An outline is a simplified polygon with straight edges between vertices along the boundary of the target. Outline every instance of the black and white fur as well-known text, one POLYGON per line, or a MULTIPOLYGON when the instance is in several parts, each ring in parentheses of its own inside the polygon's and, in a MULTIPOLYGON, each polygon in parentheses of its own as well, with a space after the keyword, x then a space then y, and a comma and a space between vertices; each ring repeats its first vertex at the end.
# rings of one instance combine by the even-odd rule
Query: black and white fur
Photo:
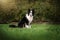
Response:
POLYGON ((31 25, 30 25, 33 20, 34 13, 34 9, 30 9, 32 10, 28 9, 28 13, 26 14, 25 15, 22 19, 18 24, 18 27, 22 27, 31 28, 31 25))
MULTIPOLYGON (((22 27, 31 28, 31 23, 33 20, 34 13, 34 9, 28 9, 28 13, 26 14, 25 15, 21 20, 21 22, 20 20, 17 27, 24 28, 22 27)), ((16 25, 10 25, 10 27, 16 27, 16 25)))

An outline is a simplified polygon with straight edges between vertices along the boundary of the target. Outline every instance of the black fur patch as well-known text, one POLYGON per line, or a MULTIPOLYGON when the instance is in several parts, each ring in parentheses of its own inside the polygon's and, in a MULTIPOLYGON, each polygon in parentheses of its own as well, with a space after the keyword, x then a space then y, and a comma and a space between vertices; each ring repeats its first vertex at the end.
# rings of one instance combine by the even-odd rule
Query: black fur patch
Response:
POLYGON ((25 23, 26 24, 28 25, 28 21, 29 22, 27 18, 24 16, 20 22, 18 23, 18 27, 25 27, 25 23))

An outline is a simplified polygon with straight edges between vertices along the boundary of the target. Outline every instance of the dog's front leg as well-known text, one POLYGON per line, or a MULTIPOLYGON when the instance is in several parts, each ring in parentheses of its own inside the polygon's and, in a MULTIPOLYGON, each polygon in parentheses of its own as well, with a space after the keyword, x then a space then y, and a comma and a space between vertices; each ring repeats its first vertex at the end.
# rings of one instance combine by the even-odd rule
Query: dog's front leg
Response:
POLYGON ((30 22, 29 24, 29 28, 31 28, 30 22))
POLYGON ((26 28, 29 28, 29 25, 25 25, 26 28))
POLYGON ((25 24, 26 29, 27 28, 31 28, 31 25, 29 24, 25 24))

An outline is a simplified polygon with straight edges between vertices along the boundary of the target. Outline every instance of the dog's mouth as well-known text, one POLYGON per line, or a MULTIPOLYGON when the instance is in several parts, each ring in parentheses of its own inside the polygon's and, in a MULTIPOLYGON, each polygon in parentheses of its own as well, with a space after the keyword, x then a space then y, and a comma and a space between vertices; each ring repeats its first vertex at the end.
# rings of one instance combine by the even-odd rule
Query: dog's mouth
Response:
POLYGON ((32 17, 32 15, 29 16, 32 17))

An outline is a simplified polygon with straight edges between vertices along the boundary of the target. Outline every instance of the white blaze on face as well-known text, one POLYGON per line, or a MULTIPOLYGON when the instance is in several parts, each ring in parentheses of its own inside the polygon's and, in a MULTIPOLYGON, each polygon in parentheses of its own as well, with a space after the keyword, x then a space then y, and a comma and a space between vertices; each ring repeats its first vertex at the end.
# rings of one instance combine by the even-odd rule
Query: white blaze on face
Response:
POLYGON ((29 16, 32 16, 32 9, 29 14, 29 16))

